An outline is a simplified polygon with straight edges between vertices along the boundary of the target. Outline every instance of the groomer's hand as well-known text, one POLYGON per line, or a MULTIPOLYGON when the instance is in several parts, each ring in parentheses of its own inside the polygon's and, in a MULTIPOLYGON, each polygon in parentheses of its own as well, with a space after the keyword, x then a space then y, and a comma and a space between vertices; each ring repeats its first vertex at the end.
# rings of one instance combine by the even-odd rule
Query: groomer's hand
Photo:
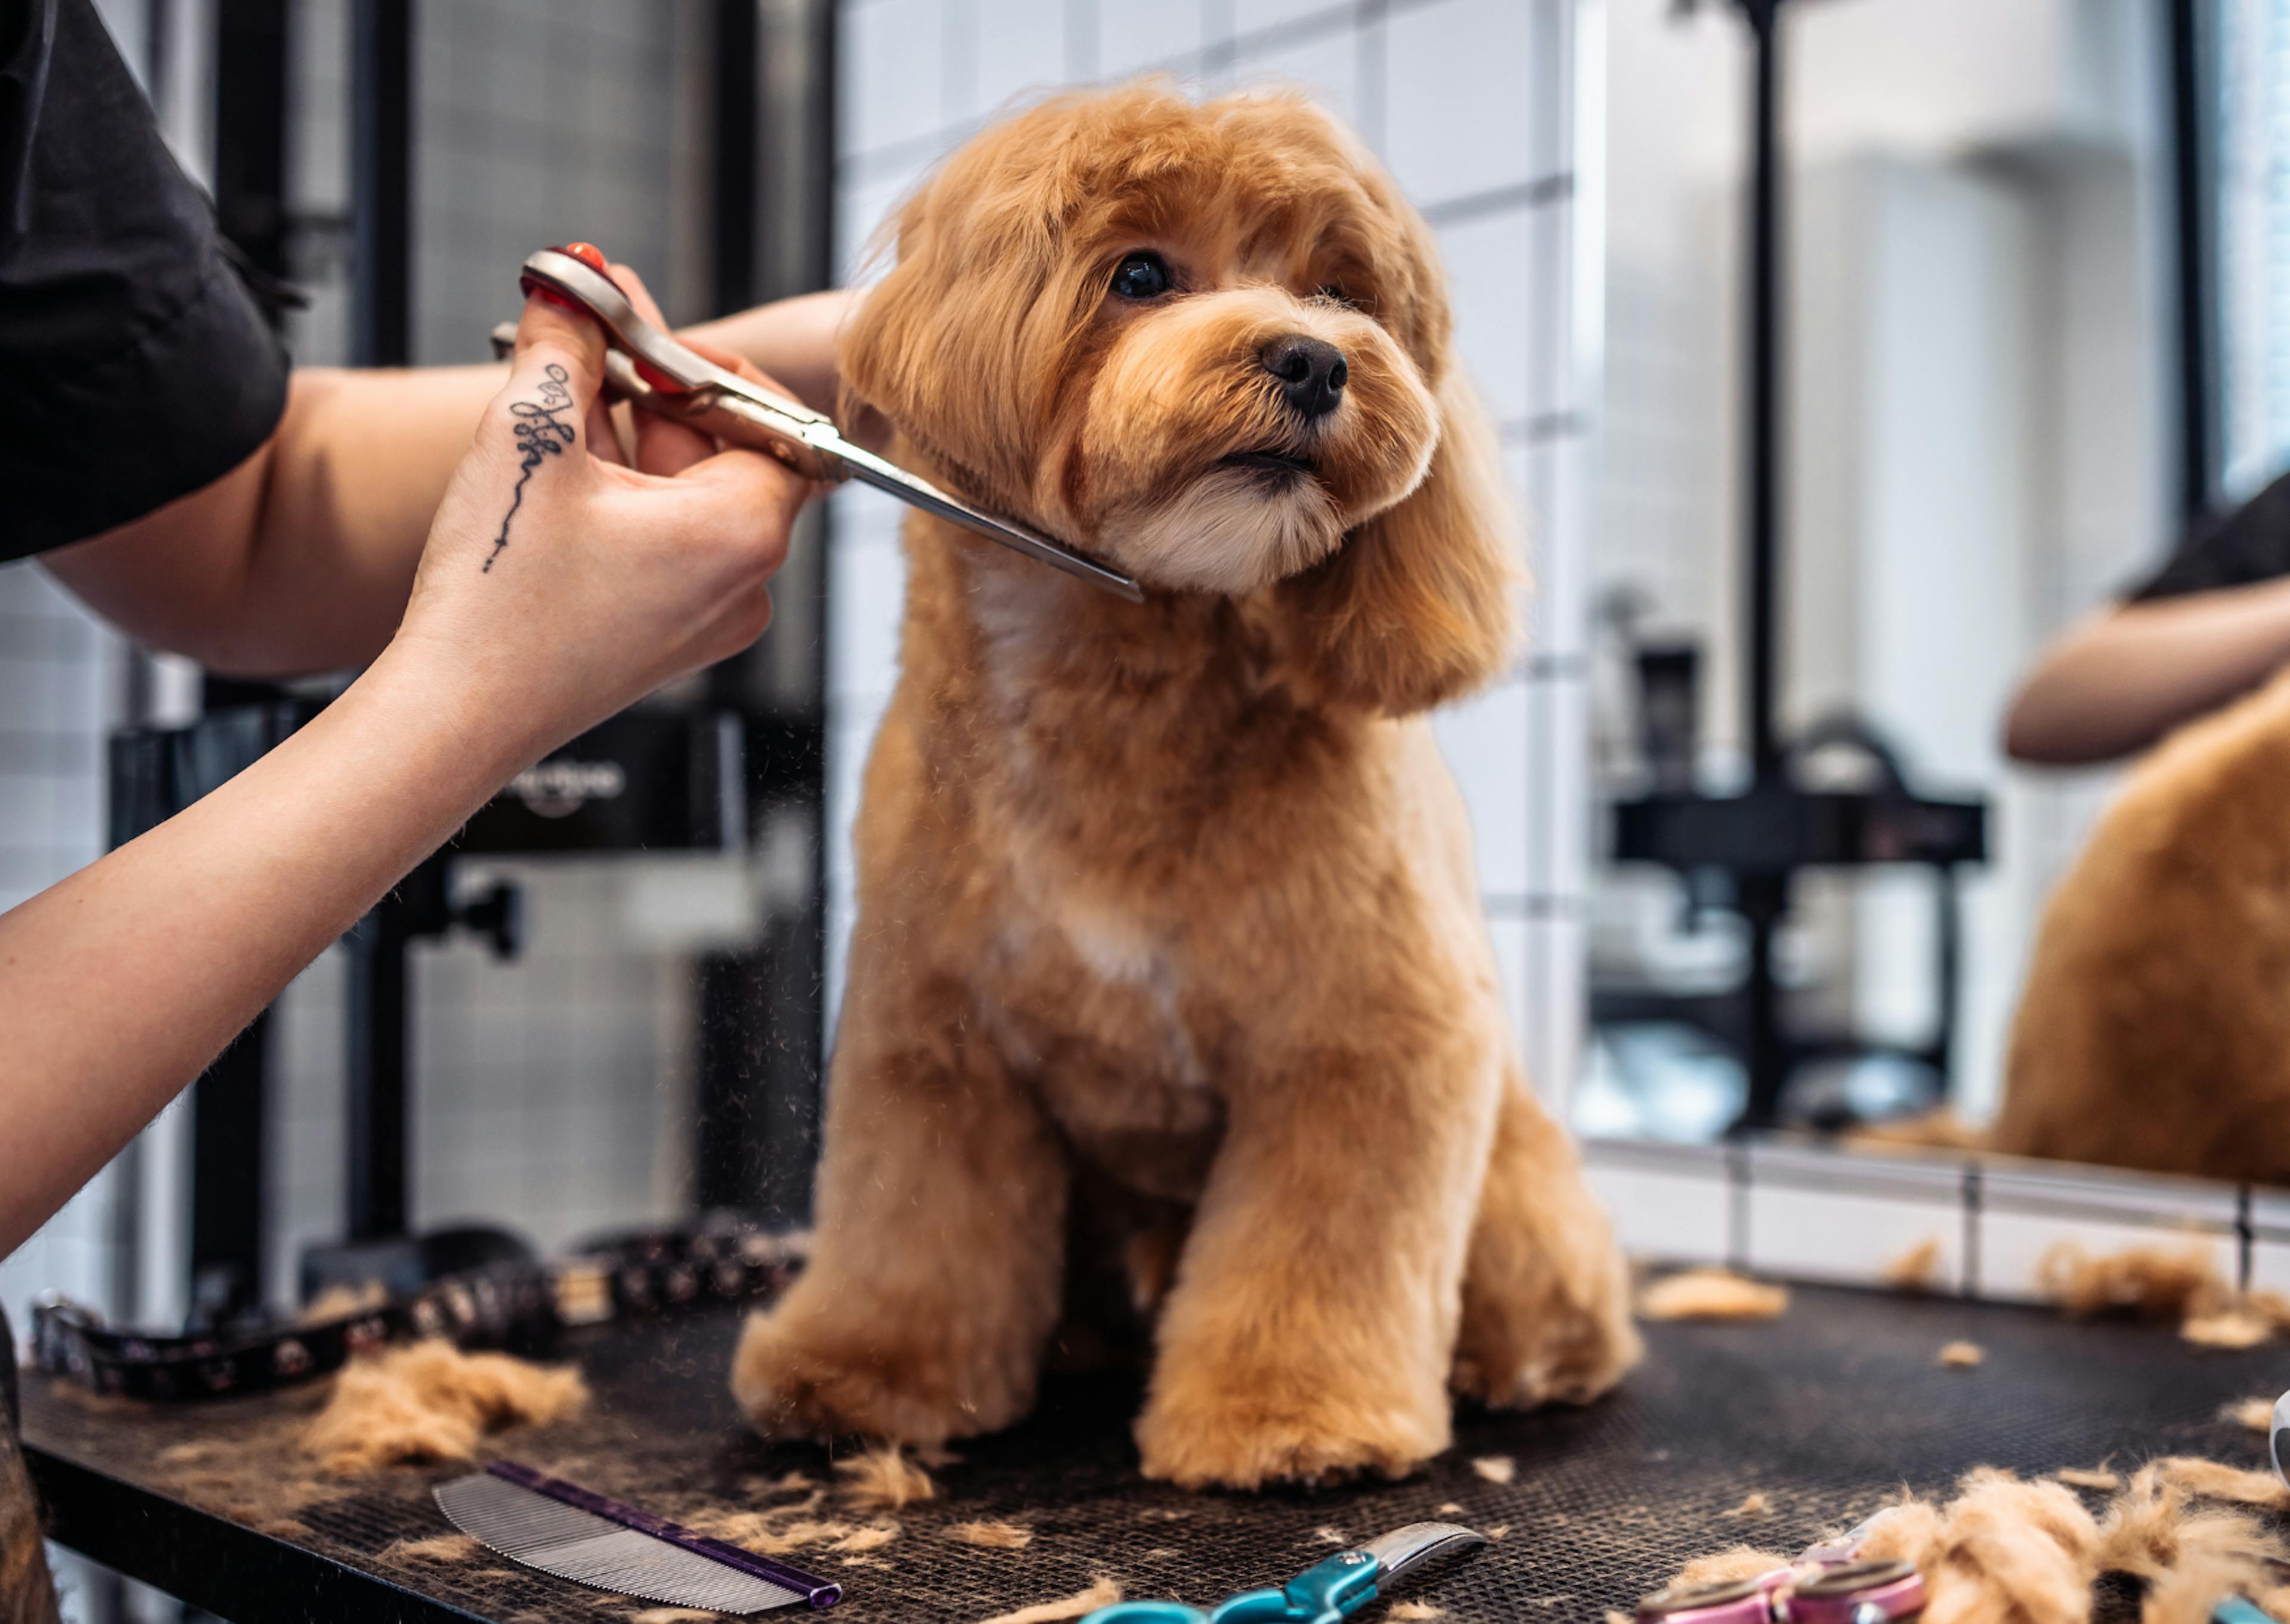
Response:
MULTIPOLYGON (((601 398, 603 331, 580 313, 538 292, 527 298, 509 383, 490 404, 437 511, 399 633, 378 665, 484 696, 484 725, 501 731, 487 740, 518 766, 676 677, 741 651, 764 631, 772 614, 768 581, 785 559, 790 526, 813 486, 764 453, 721 449, 693 428, 635 412, 632 464, 601 398)), ((652 320, 659 314, 634 272, 615 265, 613 276, 652 320)), ((754 379, 763 375, 729 356, 714 356, 754 379)))

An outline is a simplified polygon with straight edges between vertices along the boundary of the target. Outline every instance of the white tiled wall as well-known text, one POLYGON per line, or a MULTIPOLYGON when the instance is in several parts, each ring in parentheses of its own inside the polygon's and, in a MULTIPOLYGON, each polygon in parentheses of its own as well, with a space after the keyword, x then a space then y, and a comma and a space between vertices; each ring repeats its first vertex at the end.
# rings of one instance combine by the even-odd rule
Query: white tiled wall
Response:
MULTIPOLYGON (((839 254, 863 276, 862 251, 887 210, 939 158, 1014 95, 1160 68, 1205 92, 1271 81, 1299 85, 1361 131, 1440 231, 1466 363, 1499 419, 1516 492, 1529 519, 1531 564, 1539 581, 1529 655, 1501 683, 1437 718, 1437 733, 1472 806, 1484 891, 1510 1009, 1537 1084, 1556 1098, 1572 1084, 1582 1019, 1581 906, 1587 863, 1584 658, 1588 623, 1585 511, 1597 359, 1576 303, 1576 65, 1586 20, 1595 22, 1600 0, 1197 0, 1149 8, 1102 0, 845 0, 840 11, 841 137, 837 196, 839 254)), ((866 492, 837 497, 829 753, 832 1001, 851 916, 850 824, 861 764, 893 683, 901 574, 893 504, 866 492)))

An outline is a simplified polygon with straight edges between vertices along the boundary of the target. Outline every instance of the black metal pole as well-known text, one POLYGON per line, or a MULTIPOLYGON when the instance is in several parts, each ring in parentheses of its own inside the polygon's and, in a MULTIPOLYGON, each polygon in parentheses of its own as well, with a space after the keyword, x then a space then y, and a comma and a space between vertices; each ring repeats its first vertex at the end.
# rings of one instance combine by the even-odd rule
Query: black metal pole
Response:
MULTIPOLYGON (((826 946, 823 739, 826 677, 823 511, 805 515, 793 560, 774 585, 781 611, 763 644, 710 671, 710 700, 744 715, 749 761, 749 833, 784 838, 792 814, 804 819, 812 884, 805 905, 776 908, 759 942, 707 956, 699 966, 694 1193, 701 1206, 744 1206, 788 1222, 807 1219, 817 1148, 824 1036, 820 1017, 826 946), (787 756, 804 753, 801 785, 787 782, 787 756)), ((831 0, 715 0, 713 299, 719 312, 832 285, 835 8, 831 0)))
POLYGON ((2181 500, 2184 516, 2190 521, 2204 518, 2216 505, 2220 460, 2214 424, 2215 396, 2211 168, 2204 93, 2206 57, 2201 0, 2171 0, 2168 6, 2171 108, 2175 207, 2180 381, 2181 500))
POLYGON ((1776 722, 1777 644, 1777 577, 1780 566, 1781 378, 1783 339, 1779 314, 1781 233, 1780 80, 1780 0, 1742 0, 1752 35, 1754 85, 1750 218, 1746 248, 1749 308, 1748 416, 1745 430, 1746 529, 1744 559, 1749 644, 1746 657, 1745 728, 1754 775, 1760 783, 1778 779, 1784 767, 1776 722))
POLYGON ((714 10, 714 116, 711 188, 712 236, 712 305, 718 316, 744 308, 757 301, 757 200, 758 185, 759 78, 762 69, 757 0, 716 0, 714 10))
POLYGON ((369 366, 402 366, 411 360, 411 204, 412 155, 412 0, 354 0, 352 64, 352 362, 369 366))
MULTIPOLYGON (((411 257, 412 140, 412 0, 352 0, 352 361, 366 367, 404 365, 411 360, 411 257)), ((360 921, 344 939, 348 959, 346 1064, 347 1234, 354 1241, 401 1236, 407 1225, 408 1049, 408 941, 413 932, 404 895, 436 864, 434 859, 360 921)))
POLYGON ((408 1085, 406 1055, 409 1013, 407 983, 409 935, 401 906, 395 898, 385 898, 343 938, 348 963, 346 1073, 346 1216, 348 1238, 356 1242, 402 1236, 407 1224, 408 1085))
MULTIPOLYGON (((1744 431, 1745 527, 1742 587, 1746 613, 1744 727, 1754 780, 1758 786, 1779 784, 1787 768, 1777 722, 1777 579, 1781 564, 1782 368, 1782 347, 1780 310, 1782 219, 1780 0, 1741 0, 1751 34, 1753 81, 1750 211, 1744 247, 1748 303, 1747 418, 1744 431)), ((1744 1067, 1748 1097, 1736 1129, 1766 1126, 1774 1122, 1790 1068, 1774 957, 1777 932, 1787 909, 1790 886, 1786 875, 1740 876, 1736 905, 1747 925, 1744 1067)))
MULTIPOLYGON (((192 1324, 217 1325, 261 1301, 265 1212, 269 1010, 266 1009, 212 1062, 191 1092, 190 1236, 192 1324)), ((220 0, 215 11, 213 193, 218 226, 247 268, 277 284, 288 276, 285 171, 288 81, 288 6, 285 0, 220 0)), ((211 713, 234 705, 265 702, 277 693, 269 684, 236 683, 205 674, 202 684, 202 708, 211 713)), ((164 8, 153 8, 153 27, 164 28, 164 8)), ((282 312, 271 304, 265 308, 275 325, 282 312)))
POLYGON ((249 263, 266 276, 283 282, 288 276, 286 211, 284 195, 288 8, 284 0, 220 0, 216 12, 214 196, 219 228, 249 263))

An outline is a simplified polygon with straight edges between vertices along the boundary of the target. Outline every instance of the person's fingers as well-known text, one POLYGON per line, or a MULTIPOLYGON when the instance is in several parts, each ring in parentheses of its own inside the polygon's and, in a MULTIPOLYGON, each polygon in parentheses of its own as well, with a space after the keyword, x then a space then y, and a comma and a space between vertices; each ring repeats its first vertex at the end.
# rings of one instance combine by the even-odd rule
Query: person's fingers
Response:
MULTIPOLYGON (((619 425, 615 422, 611 404, 601 393, 590 404, 585 420, 589 449, 600 461, 625 467, 628 463, 619 425)), ((645 414, 638 412, 639 420, 645 414)))
POLYGON ((733 448, 687 467, 677 477, 679 483, 705 489, 712 499, 720 500, 742 526, 750 526, 759 554, 755 561, 766 575, 775 572, 785 559, 789 530, 813 489, 811 484, 762 452, 733 448))
POLYGON ((569 393, 576 418, 583 416, 601 389, 605 340, 601 324, 548 290, 536 287, 527 297, 517 327, 511 384, 513 396, 527 399, 543 380, 557 382, 569 393))
POLYGON ((709 361, 789 400, 800 403, 800 397, 785 385, 736 353, 709 343, 685 340, 688 348, 709 361))
POLYGON ((642 317, 663 332, 669 331, 668 324, 659 306, 634 266, 621 262, 611 262, 608 274, 642 317))
MULTIPOLYGON (((717 447, 708 436, 671 418, 640 410, 634 415, 636 466, 648 473, 671 477, 713 453, 717 447)), ((631 266, 616 262, 610 267, 610 276, 640 316, 663 332, 669 331, 664 316, 640 276, 631 266)))

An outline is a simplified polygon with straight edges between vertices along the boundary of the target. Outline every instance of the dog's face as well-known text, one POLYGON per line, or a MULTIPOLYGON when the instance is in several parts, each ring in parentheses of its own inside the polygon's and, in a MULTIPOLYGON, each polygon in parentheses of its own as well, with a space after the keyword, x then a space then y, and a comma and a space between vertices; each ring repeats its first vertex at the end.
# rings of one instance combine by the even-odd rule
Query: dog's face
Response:
POLYGON ((864 318, 910 367, 859 366, 861 393, 981 497, 1164 589, 1243 595, 1320 563, 1352 529, 1403 499, 1423 476, 1440 431, 1433 392, 1448 318, 1426 230, 1350 140, 1320 113, 1296 100, 1249 98, 1197 107, 1164 90, 1138 89, 1041 107, 977 139, 908 206, 898 221, 898 265, 864 318))
POLYGON ((1515 628, 1517 569, 1499 462, 1483 414, 1449 357, 1450 316, 1429 230, 1371 159, 1325 116, 1298 100, 1241 96, 1200 106, 1147 84, 1052 101, 988 131, 955 155, 895 219, 896 263, 844 337, 839 359, 852 403, 879 411, 962 493, 1114 564, 1152 589, 1242 598, 1290 685, 1308 701, 1405 714, 1466 691, 1501 668, 1515 628))

